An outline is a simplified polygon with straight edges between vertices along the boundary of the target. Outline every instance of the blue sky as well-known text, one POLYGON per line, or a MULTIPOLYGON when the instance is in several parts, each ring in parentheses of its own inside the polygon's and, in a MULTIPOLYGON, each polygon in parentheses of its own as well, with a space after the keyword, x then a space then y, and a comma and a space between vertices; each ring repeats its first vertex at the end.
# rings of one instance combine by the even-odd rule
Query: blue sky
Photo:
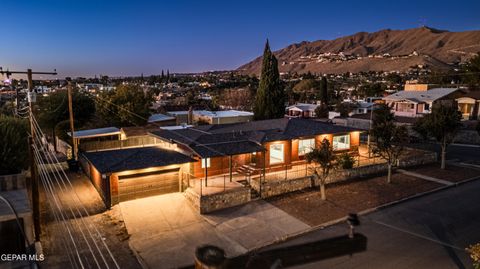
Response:
POLYGON ((121 75, 159 74, 163 68, 174 72, 192 72, 233 69, 257 56, 262 52, 265 39, 269 38, 272 49, 279 49, 289 44, 306 40, 330 39, 363 31, 371 32, 386 28, 395 29, 413 28, 423 24, 436 28, 454 31, 480 30, 480 0, 434 1, 276 1, 249 0, 241 1, 185 1, 160 1, 56 0, 35 1, 1 0, 0 5, 2 25, 0 43, 0 66, 11 70, 31 68, 45 70, 57 69, 60 77, 68 76, 121 75))

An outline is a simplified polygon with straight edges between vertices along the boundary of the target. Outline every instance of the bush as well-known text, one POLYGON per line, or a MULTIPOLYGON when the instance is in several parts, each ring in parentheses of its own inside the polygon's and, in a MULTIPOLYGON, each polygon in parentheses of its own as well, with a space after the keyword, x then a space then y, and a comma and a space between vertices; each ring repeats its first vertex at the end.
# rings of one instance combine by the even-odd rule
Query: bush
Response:
POLYGON ((338 161, 341 168, 344 169, 349 169, 353 168, 353 167, 355 163, 355 159, 350 154, 346 153, 345 153, 341 155, 338 161))
POLYGON ((9 174, 16 174, 27 168, 28 164, 28 122, 25 120, 7 116, 0 116, 0 136, 1 140, 0 147, 0 175, 9 174))

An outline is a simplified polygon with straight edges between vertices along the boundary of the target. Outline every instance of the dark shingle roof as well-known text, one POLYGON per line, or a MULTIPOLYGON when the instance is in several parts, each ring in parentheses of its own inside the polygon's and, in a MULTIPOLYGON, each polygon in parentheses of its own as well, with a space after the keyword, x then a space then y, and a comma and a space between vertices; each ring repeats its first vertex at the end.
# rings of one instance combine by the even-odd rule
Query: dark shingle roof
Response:
POLYGON ((162 139, 186 145, 202 157, 207 157, 238 154, 263 150, 262 143, 271 141, 282 140, 286 140, 323 134, 330 134, 345 133, 353 131, 360 131, 360 129, 336 125, 308 119, 291 119, 284 118, 278 119, 218 125, 207 125, 177 130, 163 130, 151 132, 152 134, 162 139))
POLYGON ((143 147, 141 148, 136 148, 113 150, 94 152, 87 152, 83 154, 96 168, 102 174, 106 173, 121 172, 119 171, 142 169, 152 167, 156 167, 174 164, 179 164, 196 161, 195 160, 181 153, 164 149, 157 147, 143 147))

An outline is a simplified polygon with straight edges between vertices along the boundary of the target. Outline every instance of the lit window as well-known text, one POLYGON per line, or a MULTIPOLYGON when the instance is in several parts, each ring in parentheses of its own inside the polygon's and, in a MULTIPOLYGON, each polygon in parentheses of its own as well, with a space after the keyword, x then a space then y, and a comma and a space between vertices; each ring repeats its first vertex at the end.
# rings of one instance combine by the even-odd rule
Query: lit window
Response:
POLYGON ((350 136, 348 135, 343 135, 339 136, 334 136, 333 139, 333 149, 336 150, 342 150, 349 149, 350 147, 350 136))
POLYGON ((202 163, 201 167, 203 168, 207 168, 205 167, 209 168, 210 166, 210 158, 205 158, 201 160, 201 165, 202 163))
POLYGON ((307 139, 299 140, 298 149, 298 155, 301 156, 305 155, 307 153, 311 152, 312 150, 315 146, 315 139, 311 138, 313 139, 307 139))
POLYGON ((270 164, 284 163, 284 145, 282 144, 274 144, 270 145, 270 164))

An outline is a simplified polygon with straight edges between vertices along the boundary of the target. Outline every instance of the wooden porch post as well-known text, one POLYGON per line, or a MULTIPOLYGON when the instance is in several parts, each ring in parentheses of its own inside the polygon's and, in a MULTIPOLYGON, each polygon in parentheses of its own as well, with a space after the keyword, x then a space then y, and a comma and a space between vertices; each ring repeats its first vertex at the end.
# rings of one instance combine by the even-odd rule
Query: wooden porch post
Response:
MULTIPOLYGON (((263 153, 263 179, 265 182, 266 178, 266 150, 264 150, 263 153)), ((260 177, 259 186, 259 192, 261 198, 262 196, 262 177, 260 177)))
POLYGON ((207 183, 208 175, 207 162, 205 158, 205 187, 207 187, 207 183))
POLYGON ((232 155, 230 155, 229 158, 229 170, 230 182, 232 182, 232 155))

